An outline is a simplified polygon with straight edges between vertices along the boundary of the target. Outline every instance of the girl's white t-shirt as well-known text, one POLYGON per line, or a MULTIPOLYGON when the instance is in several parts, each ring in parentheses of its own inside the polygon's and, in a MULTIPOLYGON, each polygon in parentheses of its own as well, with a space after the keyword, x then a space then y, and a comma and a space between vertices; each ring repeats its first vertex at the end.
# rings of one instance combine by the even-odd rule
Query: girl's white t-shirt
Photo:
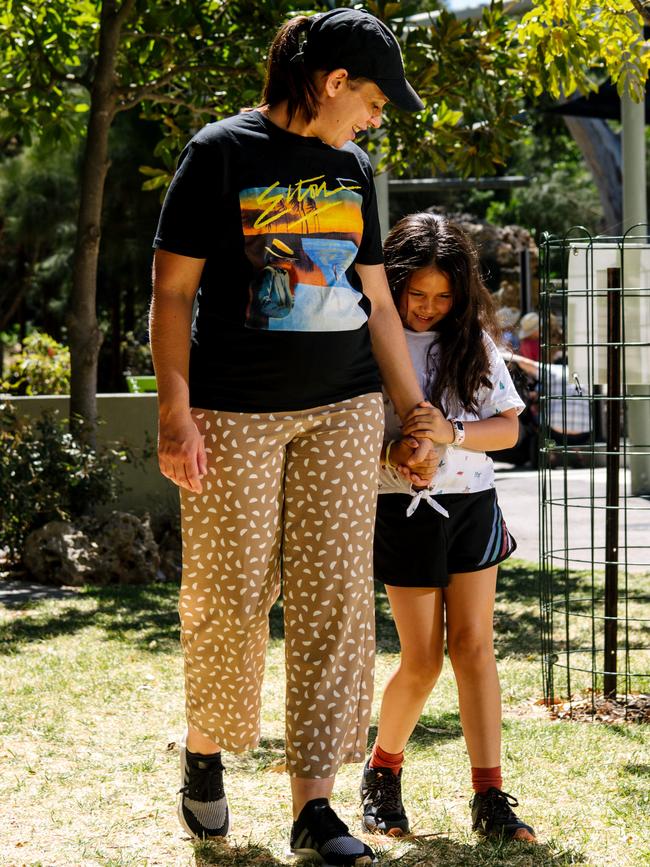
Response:
MULTIPOLYGON (((484 452, 449 446, 439 445, 440 463, 429 487, 430 494, 473 493, 494 488, 494 475, 493 462, 484 452)), ((492 389, 482 385, 478 394, 478 413, 470 413, 460 407, 449 416, 463 421, 475 421, 489 418, 514 407, 519 415, 525 406, 517 393, 505 363, 494 342, 487 333, 483 331, 483 337, 488 353, 490 370, 488 378, 492 384, 492 389)), ((404 329, 407 342, 415 370, 425 395, 430 392, 429 369, 437 366, 437 346, 438 334, 434 332, 416 332, 404 329), (432 347, 432 365, 428 360, 429 347, 432 347)), ((379 493, 415 493, 406 479, 391 467, 381 467, 379 493)), ((392 403, 384 390, 385 426, 385 441, 401 439, 401 423, 392 403)))

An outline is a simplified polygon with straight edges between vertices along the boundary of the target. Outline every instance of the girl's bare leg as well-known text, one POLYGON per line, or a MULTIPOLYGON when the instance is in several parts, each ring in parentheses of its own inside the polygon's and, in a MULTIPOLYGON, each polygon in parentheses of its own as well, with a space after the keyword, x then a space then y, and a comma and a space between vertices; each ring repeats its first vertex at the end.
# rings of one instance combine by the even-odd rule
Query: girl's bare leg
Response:
POLYGON ((493 616, 498 566, 475 572, 453 574, 448 587, 444 589, 447 626, 447 647, 457 682, 461 722, 472 767, 490 768, 499 766, 501 753, 501 695, 493 644, 493 616))
POLYGON ((408 588, 387 586, 386 588, 400 641, 401 651, 399 666, 391 676, 384 690, 378 728, 377 742, 385 752, 399 753, 403 750, 421 714, 423 707, 439 676, 443 661, 443 641, 444 627, 442 590, 438 588, 408 588))

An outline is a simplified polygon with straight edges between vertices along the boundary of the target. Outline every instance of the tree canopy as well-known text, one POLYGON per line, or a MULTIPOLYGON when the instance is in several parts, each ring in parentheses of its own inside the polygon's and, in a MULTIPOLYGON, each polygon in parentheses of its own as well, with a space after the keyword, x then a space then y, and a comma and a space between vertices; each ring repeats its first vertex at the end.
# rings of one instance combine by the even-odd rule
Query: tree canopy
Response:
POLYGON ((545 92, 556 97, 576 89, 593 90, 606 75, 640 99, 648 73, 650 55, 640 27, 649 4, 643 0, 619 0, 601 5, 582 0, 533 0, 533 7, 521 19, 513 18, 501 0, 495 0, 476 17, 460 20, 434 0, 407 0, 403 2, 331 3, 315 0, 308 5, 294 0, 157 0, 7 0, 0 11, 0 149, 16 151, 33 138, 64 147, 74 140, 81 144, 79 203, 68 326, 72 361, 71 409, 94 427, 97 360, 101 337, 96 318, 96 285, 104 187, 110 159, 109 132, 117 114, 135 108, 161 124, 163 134, 148 171, 148 187, 165 186, 181 144, 204 122, 227 116, 259 101, 267 47, 277 27, 291 15, 339 6, 363 5, 389 23, 403 43, 408 76, 427 105, 418 116, 388 111, 383 142, 384 161, 397 172, 481 174, 498 170, 520 130, 522 105, 545 92), (429 13, 416 22, 410 16, 429 13))

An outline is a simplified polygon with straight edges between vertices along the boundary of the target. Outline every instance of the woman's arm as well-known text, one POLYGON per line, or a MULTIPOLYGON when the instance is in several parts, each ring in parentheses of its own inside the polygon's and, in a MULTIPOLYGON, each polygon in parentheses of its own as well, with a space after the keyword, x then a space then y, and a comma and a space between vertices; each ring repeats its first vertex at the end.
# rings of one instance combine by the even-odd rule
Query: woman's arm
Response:
MULTIPOLYGON (((519 429, 517 412, 514 407, 503 411, 498 415, 482 420, 463 422, 465 437, 462 448, 479 451, 496 451, 514 446, 517 442, 519 429)), ((447 420, 438 408, 424 402, 410 413, 403 426, 403 434, 419 438, 429 437, 433 442, 447 445, 454 443, 455 433, 451 420, 447 420)))
POLYGON ((364 293, 370 301, 372 306, 369 324, 373 353, 380 369, 384 385, 399 416, 403 420, 407 415, 423 398, 411 360, 399 315, 390 294, 383 265, 356 265, 356 269, 362 280, 364 293))
POLYGON ((196 493, 202 493, 201 478, 207 470, 206 455, 202 437, 190 414, 189 391, 189 357, 191 324, 193 303, 205 261, 158 250, 154 257, 153 280, 153 295, 150 313, 150 332, 151 348, 158 389, 159 423, 158 450, 160 471, 178 485, 196 493))
MULTIPOLYGON (((383 265, 356 265, 356 269, 362 281, 364 293, 372 305, 369 326, 373 353, 379 367, 383 383, 400 418, 405 419, 410 411, 424 399, 411 360, 399 315, 392 300, 383 265)), ((408 467, 419 477, 413 480, 416 484, 426 483, 431 479, 430 458, 432 450, 431 443, 425 439, 419 445, 407 462, 408 467)))

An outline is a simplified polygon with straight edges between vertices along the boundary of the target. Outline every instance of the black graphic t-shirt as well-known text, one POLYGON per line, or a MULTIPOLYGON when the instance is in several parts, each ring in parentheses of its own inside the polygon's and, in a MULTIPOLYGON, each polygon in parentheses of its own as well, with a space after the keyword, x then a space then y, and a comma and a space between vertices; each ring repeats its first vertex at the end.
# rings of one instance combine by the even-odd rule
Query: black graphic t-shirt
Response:
POLYGON ((362 150, 350 142, 338 150, 315 138, 285 132, 256 110, 205 126, 186 147, 164 202, 154 246, 173 253, 206 260, 198 294, 198 311, 193 325, 190 361, 190 400, 193 407, 246 412, 286 411, 314 407, 381 390, 378 371, 371 351, 368 324, 369 306, 353 264, 380 264, 383 260, 371 164, 362 150))

